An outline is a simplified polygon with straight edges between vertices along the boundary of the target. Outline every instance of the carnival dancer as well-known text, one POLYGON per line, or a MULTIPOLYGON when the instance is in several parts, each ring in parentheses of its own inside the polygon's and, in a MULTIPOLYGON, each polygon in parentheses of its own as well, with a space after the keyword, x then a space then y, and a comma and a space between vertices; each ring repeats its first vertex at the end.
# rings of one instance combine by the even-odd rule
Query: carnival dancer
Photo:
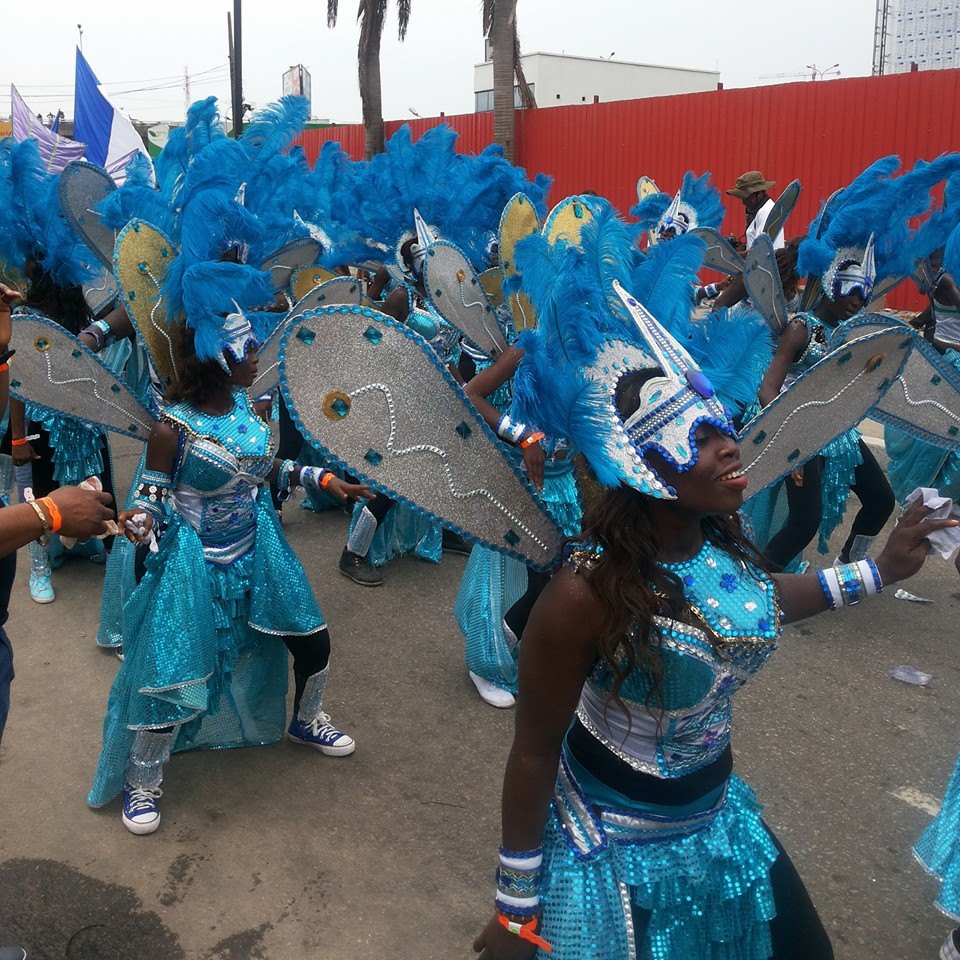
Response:
MULTIPOLYGON (((876 282, 894 280, 912 273, 914 261, 929 251, 922 248, 923 239, 909 229, 909 219, 929 210, 931 187, 949 173, 950 157, 918 166, 904 176, 892 177, 900 165, 897 157, 886 157, 869 166, 816 217, 799 249, 798 272, 811 278, 817 296, 807 300, 813 307, 795 315, 780 333, 776 354, 760 387, 759 406, 770 404, 786 382, 819 361, 836 329, 862 312, 874 296, 876 282)), ((776 571, 790 568, 819 531, 819 551, 825 554, 831 534, 843 519, 848 490, 853 490, 861 505, 837 558, 842 563, 863 559, 894 510, 895 501, 889 480, 856 428, 839 437, 783 483, 788 510, 783 520, 776 490, 766 491, 747 506, 758 541, 776 571)))
MULTIPOLYGON (((172 751, 205 746, 233 746, 277 740, 282 730, 286 676, 285 646, 294 655, 295 713, 287 732, 290 739, 337 757, 354 752, 354 741, 333 726, 323 708, 330 647, 329 633, 301 566, 283 536, 263 485, 276 473, 285 492, 297 483, 318 485, 345 499, 369 495, 367 487, 343 483, 327 471, 274 460, 269 428, 255 412, 245 392, 257 374, 256 339, 243 313, 235 312, 212 331, 210 318, 188 314, 189 327, 180 331, 180 359, 184 374, 152 435, 135 508, 121 512, 119 523, 132 526, 131 538, 144 542, 164 524, 159 551, 149 559, 145 576, 124 608, 126 658, 112 689, 104 726, 104 743, 89 803, 97 807, 123 791, 123 823, 134 833, 150 833, 158 827, 161 768, 172 751), (220 348, 219 355, 210 358, 211 343, 220 348)), ((232 264, 217 264, 206 280, 223 282, 232 264)))
MULTIPOLYGON (((431 129, 414 143, 409 126, 404 126, 389 140, 385 151, 372 159, 338 196, 333 207, 345 226, 385 249, 389 283, 382 273, 373 292, 386 300, 405 289, 411 313, 431 309, 421 279, 425 251, 434 238, 441 237, 455 243, 479 270, 491 265, 490 242, 507 201, 521 191, 543 212, 550 179, 539 175, 529 182, 524 171, 504 159, 500 148, 492 145, 476 156, 455 153, 456 132, 445 125, 431 129)), ((373 503, 357 506, 339 563, 340 572, 361 585, 376 586, 384 582, 379 569, 392 558, 408 552, 431 562, 439 562, 444 550, 467 555, 470 545, 432 521, 380 495, 373 503)), ((444 362, 457 360, 457 352, 445 339, 441 345, 444 362)))
MULTIPOLYGON (((454 606, 454 616, 465 638, 465 659, 470 678, 484 702, 499 708, 513 707, 517 690, 517 661, 525 617, 549 576, 529 569, 525 563, 486 547, 475 545, 467 562, 454 606), (508 616, 515 607, 518 620, 508 616)), ((528 479, 539 492, 550 514, 568 538, 578 535, 581 511, 574 473, 572 452, 566 441, 549 439, 535 427, 515 420, 488 398, 510 384, 523 357, 523 350, 511 347, 469 381, 464 390, 489 426, 506 442, 514 444, 521 455, 528 479)))
MULTIPOLYGON (((522 640, 516 732, 504 779, 502 843, 494 915, 473 945, 483 960, 547 955, 564 960, 662 960, 706 956, 753 960, 769 957, 832 957, 830 942, 793 864, 766 825, 752 790, 731 772, 731 697, 773 654, 782 624, 867 598, 919 569, 927 555, 926 535, 956 522, 926 520, 923 507, 910 508, 877 558, 804 576, 771 576, 741 530, 737 515, 746 485, 732 425, 707 376, 649 308, 663 298, 652 294, 646 307, 614 281, 609 289, 620 305, 583 279, 576 251, 559 250, 548 283, 522 276, 539 315, 538 332, 524 343, 536 377, 543 429, 570 436, 606 489, 586 511, 583 543, 540 596, 522 640)), ((675 284, 665 314, 688 298, 675 284)))
MULTIPOLYGON (((81 286, 93 277, 92 258, 73 235, 59 213, 56 197, 56 178, 47 174, 35 140, 16 143, 10 138, 0 144, 0 177, 6 202, 0 214, 2 240, 0 258, 24 278, 26 295, 16 309, 41 313, 76 335, 92 320, 81 286)), ((12 456, 21 499, 46 496, 60 485, 76 485, 92 476, 100 476, 103 488, 112 494, 113 486, 109 450, 103 434, 68 416, 44 407, 40 396, 26 404, 17 398, 10 401, 10 425, 3 452, 12 456)), ((56 537, 47 547, 35 542, 28 547, 31 562, 30 593, 33 601, 43 604, 55 601, 51 561, 58 565, 65 552, 56 537)), ((100 563, 107 559, 103 540, 80 546, 77 551, 100 563)))

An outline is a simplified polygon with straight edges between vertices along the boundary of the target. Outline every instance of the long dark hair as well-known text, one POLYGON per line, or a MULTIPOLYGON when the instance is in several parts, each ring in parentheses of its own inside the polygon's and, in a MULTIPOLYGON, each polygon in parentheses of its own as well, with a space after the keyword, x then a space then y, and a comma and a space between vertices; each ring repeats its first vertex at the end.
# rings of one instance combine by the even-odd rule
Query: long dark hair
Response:
POLYGON ((233 385, 230 375, 215 361, 201 361, 196 354, 194 344, 194 331, 185 324, 178 324, 174 334, 174 346, 179 374, 179 382, 171 385, 164 394, 166 403, 185 402, 195 406, 202 406, 212 400, 229 393, 233 385))
POLYGON ((29 282, 28 290, 20 307, 25 310, 36 310, 58 323, 74 335, 78 335, 92 320, 90 311, 83 296, 82 288, 78 286, 60 286, 55 283, 51 275, 35 260, 30 260, 26 268, 26 275, 29 282))
MULTIPOLYGON (((651 680, 647 706, 651 711, 663 709, 662 691, 663 669, 660 656, 661 636, 652 624, 655 615, 691 623, 692 615, 679 578, 658 564, 660 549, 652 520, 653 500, 630 486, 604 490, 588 508, 583 521, 583 539, 602 549, 583 574, 604 607, 604 617, 598 645, 601 658, 614 678, 609 700, 628 713, 619 693, 625 680, 635 668, 647 673, 651 680)), ((700 521, 704 538, 750 567, 766 567, 762 556, 743 534, 738 514, 709 516, 700 521)), ((626 375, 617 389, 616 404, 623 420, 637 408, 641 385, 654 376, 663 376, 659 368, 626 375)))

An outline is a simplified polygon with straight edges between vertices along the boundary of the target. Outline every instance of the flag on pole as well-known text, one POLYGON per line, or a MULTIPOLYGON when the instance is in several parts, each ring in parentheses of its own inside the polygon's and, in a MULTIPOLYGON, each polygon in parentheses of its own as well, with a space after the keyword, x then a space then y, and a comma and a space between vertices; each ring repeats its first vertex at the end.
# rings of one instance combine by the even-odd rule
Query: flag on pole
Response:
POLYGON ((11 84, 12 118, 13 138, 19 142, 34 137, 38 143, 40 154, 49 173, 54 174, 60 172, 71 161, 79 160, 84 154, 86 144, 58 135, 55 130, 47 128, 29 109, 19 94, 15 86, 11 84))
POLYGON ((125 168, 137 152, 147 153, 146 147, 129 118, 112 104, 101 88, 100 83, 78 47, 76 53, 74 133, 87 144, 86 159, 105 168, 119 185, 125 180, 125 168))

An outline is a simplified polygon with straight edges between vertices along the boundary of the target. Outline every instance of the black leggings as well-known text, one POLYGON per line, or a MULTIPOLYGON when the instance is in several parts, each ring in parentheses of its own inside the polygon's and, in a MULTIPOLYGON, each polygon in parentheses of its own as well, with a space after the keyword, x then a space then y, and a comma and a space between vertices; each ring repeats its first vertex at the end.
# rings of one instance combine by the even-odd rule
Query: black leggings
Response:
MULTIPOLYGON (((769 925, 772 943, 772 960, 833 960, 834 954, 831 942, 807 890, 795 866, 770 828, 763 824, 780 854, 769 871, 776 912, 769 925)), ((643 947, 650 913, 635 905, 632 909, 635 929, 635 939, 638 955, 643 955, 643 947)))
MULTIPOLYGON (((787 521, 768 543, 764 552, 775 571, 781 570, 807 546, 816 536, 822 517, 822 480, 823 460, 818 457, 804 465, 802 486, 797 486, 790 476, 785 481, 789 512, 787 521)), ((863 462, 856 468, 854 483, 851 488, 861 504, 841 553, 842 558, 847 559, 856 536, 875 537, 881 531, 893 512, 895 505, 894 495, 886 476, 867 444, 861 440, 859 446, 863 462)))
POLYGON ((521 639, 531 611, 536 601, 551 578, 552 571, 535 571, 528 567, 528 585, 526 591, 507 612, 504 617, 505 622, 517 639, 521 639))

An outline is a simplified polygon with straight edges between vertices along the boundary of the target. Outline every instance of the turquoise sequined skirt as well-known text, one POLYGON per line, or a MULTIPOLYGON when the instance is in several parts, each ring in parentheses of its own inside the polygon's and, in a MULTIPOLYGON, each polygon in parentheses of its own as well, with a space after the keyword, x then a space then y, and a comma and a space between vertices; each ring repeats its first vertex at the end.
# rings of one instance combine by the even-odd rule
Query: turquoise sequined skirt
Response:
MULTIPOLYGON (((389 511, 374 535, 368 555, 369 562, 375 567, 382 567, 392 559, 408 554, 414 554, 420 559, 438 564, 442 556, 442 526, 414 508, 397 503, 389 511)), ((350 527, 351 534, 365 502, 360 500, 355 506, 350 527)))
POLYGON ((936 906, 955 921, 960 922, 960 756, 957 762, 945 792, 940 812, 921 836, 914 849, 915 854, 923 867, 941 882, 941 889, 935 901, 936 906))
POLYGON ((282 635, 314 633, 325 623, 298 559, 283 536, 268 497, 263 491, 256 507, 256 536, 253 549, 228 566, 206 562, 197 532, 182 518, 175 517, 162 538, 159 552, 149 557, 145 576, 123 608, 124 659, 111 690, 103 730, 103 745, 88 803, 93 806, 104 805, 120 792, 135 730, 179 725, 173 750, 233 747, 274 742, 283 736, 288 665, 282 635))
MULTIPOLYGON (((527 590, 527 567, 523 562, 476 544, 471 552, 454 605, 454 616, 465 639, 465 656, 467 668, 496 686, 515 694, 518 680, 517 663, 519 649, 510 643, 503 628, 503 617, 527 590)), ((558 464, 548 461, 545 465, 544 486, 541 499, 566 536, 572 537, 578 534, 582 514, 571 461, 566 459, 558 464)))
MULTIPOLYGON (((901 504, 916 487, 932 487, 955 500, 960 500, 960 455, 916 438, 893 427, 886 425, 884 433, 885 445, 889 459, 888 476, 897 499, 901 504)), ((960 371, 960 352, 948 350, 943 359, 960 371)))
POLYGON ((600 809, 578 796, 603 839, 587 852, 563 830, 571 817, 560 813, 572 794, 558 789, 543 841, 542 935, 553 948, 552 953, 536 952, 539 960, 623 960, 634 955, 633 944, 639 939, 638 960, 766 960, 772 952, 768 922, 776 915, 769 872, 778 852, 761 819, 761 808, 752 790, 736 776, 730 778, 725 803, 694 830, 661 840, 663 821, 657 836, 619 837, 623 829, 599 825, 600 809), (634 931, 636 910, 647 912, 648 922, 644 932, 634 931))
POLYGON ((40 425, 49 433, 49 445, 53 451, 54 478, 61 486, 76 485, 90 477, 103 474, 104 464, 101 452, 106 439, 102 433, 85 425, 73 418, 35 408, 28 404, 26 414, 29 421, 40 425))

